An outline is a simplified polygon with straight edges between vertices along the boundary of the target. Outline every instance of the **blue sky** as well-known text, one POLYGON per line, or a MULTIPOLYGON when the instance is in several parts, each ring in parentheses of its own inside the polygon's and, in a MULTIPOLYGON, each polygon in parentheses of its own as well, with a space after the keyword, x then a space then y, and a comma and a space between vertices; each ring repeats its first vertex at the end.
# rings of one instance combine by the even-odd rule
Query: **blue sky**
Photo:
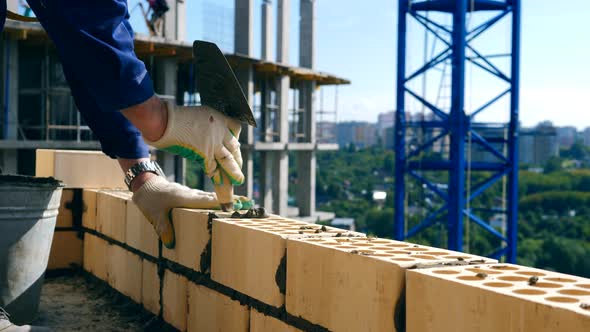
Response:
MULTIPOLYGON (((590 0, 569 0, 566 5, 561 1, 538 0, 522 1, 521 120, 526 127, 544 120, 551 120, 557 125, 576 125, 579 129, 590 125, 590 114, 586 115, 590 93, 590 25, 585 23, 590 13, 590 0)), ((397 1, 384 0, 355 1, 351 0, 317 0, 317 69, 350 79, 351 85, 339 88, 339 120, 359 120, 376 121, 378 113, 395 109, 395 97, 397 25, 397 1)), ((231 39, 233 35, 233 0, 187 0, 187 41, 213 36, 226 48, 231 48, 231 39)), ((474 91, 466 96, 466 107, 472 110, 502 87, 476 70, 467 68, 467 88, 474 91)), ((509 31, 507 24, 499 24, 490 35, 482 37, 477 46, 491 53, 503 53, 509 44, 507 38, 509 31)), ((409 26, 408 67, 414 67, 422 61, 423 31, 416 24, 409 26)), ((299 0, 291 0, 291 50, 290 63, 297 66, 298 12, 299 0)), ((500 103, 497 107, 483 113, 477 120, 494 121, 505 118, 505 104, 500 103)), ((260 55, 260 0, 255 0, 255 57, 260 55)), ((439 84, 439 79, 431 78, 427 82, 427 94, 433 98, 439 84)), ((138 32, 146 31, 135 11, 132 22, 138 32)), ((482 19, 484 14, 477 14, 469 21, 472 26, 482 19)), ((421 110, 415 102, 408 102, 408 107, 415 111, 421 110)), ((330 98, 332 89, 327 89, 326 99, 330 98)), ((436 17, 445 23, 446 18, 436 17)), ((138 1, 132 0, 130 6, 138 1)))

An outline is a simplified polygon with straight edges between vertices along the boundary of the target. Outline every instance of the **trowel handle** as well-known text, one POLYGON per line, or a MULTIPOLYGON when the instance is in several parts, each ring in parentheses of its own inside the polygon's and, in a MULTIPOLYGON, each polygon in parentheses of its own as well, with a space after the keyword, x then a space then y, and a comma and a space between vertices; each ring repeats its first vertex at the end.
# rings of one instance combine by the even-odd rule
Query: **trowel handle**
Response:
POLYGON ((223 169, 221 172, 222 181, 222 185, 214 185, 214 186, 218 201, 223 211, 233 211, 234 202, 233 195, 234 191, 233 186, 229 177, 223 169))

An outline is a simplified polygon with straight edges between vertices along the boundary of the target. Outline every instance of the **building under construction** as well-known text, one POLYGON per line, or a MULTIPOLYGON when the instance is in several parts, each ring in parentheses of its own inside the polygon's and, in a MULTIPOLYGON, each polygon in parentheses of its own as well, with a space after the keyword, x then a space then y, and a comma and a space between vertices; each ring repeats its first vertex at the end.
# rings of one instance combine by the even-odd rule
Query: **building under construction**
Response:
MULTIPOLYGON (((261 58, 254 58, 254 0, 235 0, 234 14, 234 53, 226 55, 236 74, 257 118, 258 128, 244 128, 241 135, 246 183, 237 189, 237 193, 258 198, 259 204, 278 214, 305 217, 309 220, 327 219, 331 215, 315 212, 315 184, 316 152, 337 149, 317 128, 318 121, 335 120, 336 109, 325 110, 319 99, 323 86, 349 84, 348 80, 315 71, 315 26, 316 2, 312 0, 300 0, 300 12, 292 16, 290 0, 264 1, 261 5, 261 58), (299 21, 299 65, 294 67, 288 57, 290 42, 289 20, 294 18, 299 21), (294 159, 297 171, 296 178, 289 179, 289 158, 294 159), (291 191, 297 208, 288 206, 290 181, 296 189, 291 191)), ((35 149, 43 148, 64 149, 99 149, 100 145, 77 111, 54 46, 39 24, 8 21, 2 36, 0 56, 2 115, 0 119, 0 165, 5 173, 34 174, 35 149)), ((199 105, 199 98, 195 88, 192 46, 185 38, 186 21, 189 16, 184 1, 169 1, 169 10, 162 19, 160 29, 148 35, 137 34, 135 38, 135 50, 138 57, 144 61, 153 79, 156 92, 165 99, 174 100, 180 105, 199 105)), ((169 178, 178 182, 184 182, 186 170, 185 160, 162 152, 156 152, 157 158, 169 178)), ((9 8, 18 9, 17 1, 9 1, 9 8)), ((201 181, 205 187, 209 181, 201 181)))

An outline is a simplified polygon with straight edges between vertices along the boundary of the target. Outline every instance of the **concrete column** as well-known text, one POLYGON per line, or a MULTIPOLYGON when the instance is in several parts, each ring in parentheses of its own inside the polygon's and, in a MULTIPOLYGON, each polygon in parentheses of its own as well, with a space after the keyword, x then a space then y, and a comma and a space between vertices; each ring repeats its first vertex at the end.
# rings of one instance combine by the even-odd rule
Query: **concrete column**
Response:
POLYGON ((289 62, 289 27, 290 5, 290 0, 278 0, 277 21, 277 62, 285 64, 289 62))
POLYGON ((182 0, 180 1, 176 1, 176 40, 184 41, 186 37, 186 0, 182 0))
POLYGON ((273 34, 272 11, 273 11, 272 4, 272 0, 263 0, 261 7, 262 14, 261 35, 261 58, 266 61, 272 61, 272 54, 273 34))
POLYGON ((7 105, 7 108, 2 107, 1 113, 3 126, 4 138, 11 140, 16 140, 18 135, 19 93, 18 95, 19 75, 19 60, 18 43, 16 40, 8 39, 4 39, 3 46, 3 70, 2 83, 3 93, 8 92, 8 94, 3 97, 3 106, 7 105), (7 109, 8 114, 4 113, 7 109))
MULTIPOLYGON (((298 185, 296 192, 300 216, 309 216, 315 213, 316 162, 316 154, 315 150, 297 152, 298 185)), ((300 15, 299 66, 312 69, 315 67, 315 26, 316 4, 316 0, 300 0, 300 15)), ((310 143, 316 143, 316 111, 314 108, 314 103, 316 86, 315 82, 303 82, 300 86, 300 107, 305 110, 303 121, 300 125, 305 133, 304 141, 310 143)))
MULTIPOLYGON (((1 84, 2 104, 0 110, 0 123, 2 126, 0 139, 16 140, 18 137, 18 106, 19 108, 18 97, 19 72, 18 41, 9 39, 7 34, 3 38, 1 53, 2 52, 1 84)), ((18 150, 14 149, 7 149, 5 150, 0 150, 0 166, 4 174, 18 174, 18 150)), ((18 9, 16 1, 11 0, 7 4, 9 9, 14 10, 18 9)))
POLYGON ((316 0, 300 0, 300 32, 299 39, 300 53, 299 64, 301 67, 314 69, 315 65, 315 30, 316 8, 316 0))
POLYGON ((169 0, 168 5, 170 10, 165 14, 164 19, 163 36, 168 39, 177 40, 184 40, 185 36, 185 19, 186 15, 185 2, 184 0, 169 0))
POLYGON ((275 177, 275 170, 274 157, 272 152, 266 151, 260 152, 260 180, 259 178, 260 186, 260 200, 259 204, 269 211, 274 213, 278 213, 274 206, 274 191, 275 187, 272 183, 276 180, 275 177))
POLYGON ((19 13, 19 0, 6 0, 7 5, 7 9, 13 12, 19 13))
POLYGON ((235 47, 235 53, 246 55, 253 55, 253 22, 254 0, 235 0, 235 25, 234 29, 235 47))
POLYGON ((297 163, 298 181, 296 190, 297 204, 299 208, 299 216, 311 216, 315 214, 316 192, 315 190, 316 186, 316 152, 312 150, 310 151, 302 151, 297 153, 297 163))
MULTIPOLYGON (((242 153, 243 163, 242 170, 245 176, 245 183, 235 188, 235 194, 252 197, 253 191, 253 182, 254 178, 253 165, 253 149, 254 139, 253 128, 247 124, 243 124, 240 139, 242 146, 247 145, 248 149, 242 148, 242 153)), ((254 85, 253 68, 251 67, 242 69, 238 69, 235 73, 248 102, 251 107, 253 106, 254 90, 254 85)))
MULTIPOLYGON (((314 149, 309 151, 301 151, 297 153, 298 184, 296 191, 298 207, 300 216, 309 216, 315 214, 315 198, 316 176, 316 153, 314 149)), ((303 119, 302 127, 305 133, 304 141, 310 143, 316 143, 316 111, 314 108, 314 100, 315 82, 303 82, 300 87, 300 105, 305 111, 305 115, 303 119)))
POLYGON ((176 59, 162 57, 155 60, 154 73, 154 88, 156 93, 160 95, 169 96, 175 98, 176 94, 177 80, 177 68, 178 64, 176 59))
POLYGON ((163 36, 167 39, 175 40, 176 38, 177 25, 176 16, 176 0, 168 1, 169 10, 165 13, 164 17, 163 28, 163 36))
MULTIPOLYGON (((238 53, 251 56, 253 53, 253 26, 254 0, 235 0, 235 25, 234 29, 235 47, 235 53, 238 53)), ((242 149, 242 153, 243 163, 242 170, 245 176, 245 183, 235 188, 235 194, 251 197, 253 193, 253 150, 249 149, 242 149)), ((236 76, 238 80, 250 106, 253 107, 254 85, 254 74, 253 67, 241 68, 235 71, 236 76)), ((241 144, 252 147, 254 143, 253 128, 247 125, 243 125, 240 137, 241 144)))
MULTIPOLYGON (((273 152, 269 151, 261 151, 260 154, 260 204, 269 211, 276 213, 278 212, 274 210, 273 201, 273 191, 274 193, 273 181, 275 173, 273 160, 274 160, 273 152)), ((271 125, 269 121, 269 111, 266 106, 270 104, 271 94, 271 88, 268 79, 264 78, 260 85, 261 93, 261 111, 262 117, 260 125, 263 134, 262 141, 268 142, 273 140, 273 137, 265 134, 270 131, 271 125)))
MULTIPOLYGON (((273 210, 280 215, 285 215, 287 212, 288 202, 288 152, 284 150, 275 152, 274 155, 273 204, 273 210)), ((288 131, 289 127, 288 116, 289 98, 290 80, 289 76, 281 76, 278 80, 277 88, 278 104, 279 108, 278 113, 278 122, 279 142, 287 144, 289 140, 288 131)))

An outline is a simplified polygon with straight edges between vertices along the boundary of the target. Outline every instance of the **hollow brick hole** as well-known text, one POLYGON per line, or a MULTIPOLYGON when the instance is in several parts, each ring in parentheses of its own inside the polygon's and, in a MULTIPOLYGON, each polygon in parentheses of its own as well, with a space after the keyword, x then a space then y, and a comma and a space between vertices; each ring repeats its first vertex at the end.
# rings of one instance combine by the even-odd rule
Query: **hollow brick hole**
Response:
POLYGON ((575 298, 569 297, 556 296, 552 297, 548 297, 544 299, 551 302, 566 303, 574 303, 579 302, 579 300, 575 298))

